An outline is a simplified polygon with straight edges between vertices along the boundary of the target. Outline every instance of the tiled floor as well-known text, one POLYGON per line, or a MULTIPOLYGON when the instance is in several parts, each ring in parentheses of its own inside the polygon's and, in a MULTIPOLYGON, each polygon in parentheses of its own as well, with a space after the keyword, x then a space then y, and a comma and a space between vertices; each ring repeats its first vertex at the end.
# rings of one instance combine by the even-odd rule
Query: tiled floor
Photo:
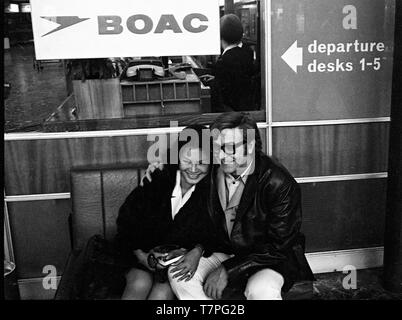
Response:
POLYGON ((4 115, 5 121, 5 125, 4 129, 6 132, 15 131, 29 131, 37 129, 37 125, 42 123, 61 103, 67 96, 66 84, 63 67, 61 63, 43 64, 43 69, 39 71, 35 69, 33 65, 34 57, 34 49, 33 44, 27 44, 23 45, 17 45, 8 50, 4 50, 4 82, 11 84, 11 89, 8 97, 5 101, 4 115))

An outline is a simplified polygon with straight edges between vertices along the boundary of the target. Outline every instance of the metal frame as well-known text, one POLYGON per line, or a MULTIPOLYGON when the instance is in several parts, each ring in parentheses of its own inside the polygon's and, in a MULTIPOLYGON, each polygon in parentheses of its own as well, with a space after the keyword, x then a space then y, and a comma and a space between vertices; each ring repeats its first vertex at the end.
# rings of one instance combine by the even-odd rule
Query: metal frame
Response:
POLYGON ((295 178, 295 180, 299 183, 312 183, 327 182, 342 181, 361 180, 376 179, 380 179, 387 178, 388 174, 387 172, 381 172, 377 173, 371 173, 357 174, 337 175, 323 176, 305 177, 295 178))
MULTIPOLYGON (((65 139, 88 138, 107 137, 130 136, 147 135, 171 133, 179 133, 185 126, 179 126, 177 127, 162 127, 154 128, 134 129, 114 130, 92 131, 62 132, 51 132, 47 133, 39 132, 17 133, 4 133, 4 141, 42 140, 65 139)), ((267 104, 267 122, 257 122, 258 129, 266 129, 272 133, 272 128, 279 127, 313 126, 326 125, 337 125, 354 124, 371 123, 390 122, 390 117, 365 118, 347 119, 300 121, 274 122, 268 119, 272 116, 272 101, 267 104)), ((271 151, 268 155, 272 155, 272 136, 267 133, 267 149, 271 151)), ((271 89, 267 90, 266 94, 271 94, 271 89)))
MULTIPOLYGON (((15 259, 13 247, 13 243, 12 238, 10 225, 9 220, 8 208, 5 200, 4 205, 4 259, 5 259, 14 263, 15 263, 15 259)), ((5 197, 5 192, 4 195, 5 197)))
POLYGON ((266 121, 268 125, 268 128, 266 132, 267 150, 268 155, 270 156, 273 154, 272 131, 272 113, 273 109, 272 104, 272 47, 271 26, 271 22, 272 18, 271 13, 271 0, 264 0, 263 3, 264 10, 263 19, 265 19, 264 32, 263 37, 267 40, 264 42, 265 46, 264 48, 266 59, 263 60, 266 61, 265 71, 265 80, 266 88, 265 86, 266 106, 266 121))
POLYGON ((276 122, 272 122, 269 124, 273 127, 285 127, 306 126, 310 126, 333 125, 339 125, 352 124, 371 123, 386 122, 390 122, 390 117, 379 117, 375 118, 366 118, 346 119, 324 120, 316 120, 296 121, 276 122))
POLYGON ((65 193, 61 193, 41 194, 21 195, 7 196, 5 196, 5 202, 19 202, 30 201, 51 200, 70 199, 71 197, 70 191, 65 193))
MULTIPOLYGON (((115 130, 93 131, 64 132, 54 132, 44 133, 40 132, 20 133, 9 133, 4 135, 4 141, 16 141, 39 140, 73 139, 82 138, 105 138, 110 137, 148 135, 154 135, 172 133, 178 133, 186 127, 183 126, 176 127, 162 127, 146 129, 137 129, 115 130)), ((256 124, 258 128, 263 129, 268 128, 268 124, 264 122, 260 122, 256 124)))

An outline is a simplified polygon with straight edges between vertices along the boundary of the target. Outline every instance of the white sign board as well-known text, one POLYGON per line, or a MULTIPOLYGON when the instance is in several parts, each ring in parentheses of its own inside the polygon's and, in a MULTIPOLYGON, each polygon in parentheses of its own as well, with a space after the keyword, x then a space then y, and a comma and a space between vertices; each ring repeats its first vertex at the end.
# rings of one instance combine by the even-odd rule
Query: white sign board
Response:
POLYGON ((214 0, 79 0, 31 0, 31 9, 36 59, 68 59, 144 56, 203 55, 220 55, 219 10, 219 2, 214 0))

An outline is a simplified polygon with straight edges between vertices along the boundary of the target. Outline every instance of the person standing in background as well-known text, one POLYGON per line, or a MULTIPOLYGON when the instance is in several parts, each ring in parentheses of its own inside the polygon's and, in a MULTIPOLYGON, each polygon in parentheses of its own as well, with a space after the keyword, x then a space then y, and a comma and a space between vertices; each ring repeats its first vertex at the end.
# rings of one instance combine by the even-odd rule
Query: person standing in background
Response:
POLYGON ((221 44, 223 51, 216 63, 213 69, 213 75, 206 75, 199 77, 205 80, 207 85, 211 86, 211 106, 213 112, 246 111, 254 109, 253 96, 253 77, 254 73, 253 52, 249 47, 242 43, 243 31, 243 27, 239 18, 233 14, 228 14, 221 17, 220 24, 221 44))

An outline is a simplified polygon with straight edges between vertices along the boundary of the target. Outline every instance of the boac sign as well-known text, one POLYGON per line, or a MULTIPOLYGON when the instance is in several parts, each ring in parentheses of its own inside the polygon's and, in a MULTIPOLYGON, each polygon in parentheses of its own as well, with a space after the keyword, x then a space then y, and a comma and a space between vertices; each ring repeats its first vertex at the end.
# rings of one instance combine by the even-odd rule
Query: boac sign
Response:
POLYGON ((137 0, 86 0, 31 0, 32 18, 36 55, 36 59, 65 59, 139 56, 196 55, 219 54, 220 50, 219 37, 219 13, 218 0, 149 0, 145 1, 137 0))

